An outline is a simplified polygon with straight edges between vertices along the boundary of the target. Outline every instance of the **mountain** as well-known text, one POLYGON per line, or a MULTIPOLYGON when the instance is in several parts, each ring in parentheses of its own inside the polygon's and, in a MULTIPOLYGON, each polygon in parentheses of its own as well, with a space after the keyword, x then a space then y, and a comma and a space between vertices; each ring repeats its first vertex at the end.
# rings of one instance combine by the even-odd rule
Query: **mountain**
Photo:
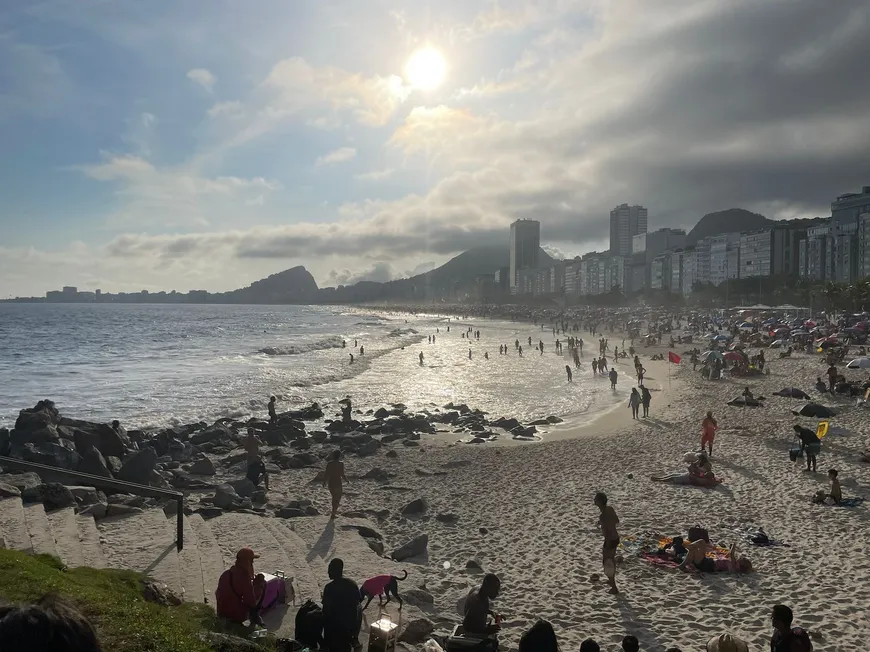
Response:
MULTIPOLYGON (((472 249, 462 253, 451 259, 443 265, 429 272, 413 277, 407 280, 424 279, 431 285, 440 286, 453 282, 465 280, 474 281, 476 276, 493 273, 500 268, 509 267, 510 263, 510 253, 508 248, 501 246, 488 246, 472 249)), ((554 261, 543 249, 539 249, 539 267, 550 267, 554 261)))
POLYGON ((726 233, 746 231, 765 228, 773 226, 775 222, 761 215, 739 208, 733 208, 711 213, 704 216, 687 235, 687 246, 693 246, 703 238, 726 233))
POLYGON ((254 282, 250 286, 219 295, 224 301, 232 303, 273 304, 292 303, 302 303, 318 300, 318 287, 312 275, 302 266, 297 266, 290 269, 271 275, 264 279, 254 282))

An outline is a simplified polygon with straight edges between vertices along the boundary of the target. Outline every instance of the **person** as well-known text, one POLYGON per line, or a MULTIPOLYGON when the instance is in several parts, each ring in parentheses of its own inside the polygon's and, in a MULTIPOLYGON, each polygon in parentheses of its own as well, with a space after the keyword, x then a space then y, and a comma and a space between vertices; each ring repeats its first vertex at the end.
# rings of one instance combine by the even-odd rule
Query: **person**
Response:
POLYGON ((618 590, 615 580, 616 567, 615 562, 615 554, 620 542, 617 526, 620 520, 612 506, 608 505, 608 497, 602 492, 597 492, 594 498, 594 504, 600 509, 599 523, 604 539, 602 557, 604 572, 608 579, 611 594, 617 594, 618 590))
POLYGON ((424 355, 422 351, 419 354, 419 364, 422 365, 423 365, 424 361, 424 355))
POLYGON ((468 353, 468 359, 471 360, 472 358, 472 349, 469 348, 468 353))
POLYGON ((271 396, 269 401, 268 408, 269 422, 273 425, 277 423, 278 419, 276 411, 276 396, 271 396))
POLYGON ((572 382, 573 373, 569 365, 565 365, 565 369, 567 374, 568 380, 568 382, 572 382))
POLYGON ((812 652, 812 645, 808 633, 800 627, 793 627, 793 612, 789 606, 778 604, 773 607, 771 620, 774 630, 770 640, 770 652, 812 652))
POLYGON ((829 381, 829 392, 834 394, 834 390, 836 383, 838 372, 837 368, 835 365, 831 364, 827 370, 827 374, 829 381))
POLYGON ((253 428, 248 428, 246 437, 243 441, 243 447, 247 453, 247 468, 246 477, 256 486, 258 486, 262 478, 266 491, 269 491, 269 477, 264 463, 259 454, 259 448, 262 442, 253 428))
POLYGON ((32 652, 36 651, 69 652, 99 652, 103 649, 93 626, 84 615, 56 595, 45 595, 34 604, 17 606, 7 605, 0 607, 0 650, 11 652, 32 652))
POLYGON ((360 356, 364 356, 364 346, 360 346, 359 348, 359 352, 360 356))
POLYGON ((349 356, 350 356, 350 360, 349 364, 353 364, 354 362, 354 357, 353 353, 350 353, 349 356))
POLYGON ((642 384, 640 384, 641 400, 643 408, 643 417, 649 417, 649 409, 651 401, 651 395, 648 389, 642 384))
POLYGON ((715 437, 715 433, 718 428, 718 424, 711 411, 708 411, 702 422, 701 452, 705 451, 705 445, 709 447, 709 455, 712 457, 713 445, 715 437))
POLYGON ((484 353, 484 358, 488 360, 488 351, 484 353))
POLYGON ((725 633, 713 637, 707 641, 706 648, 707 652, 749 652, 749 645, 742 639, 729 633, 725 633))
POLYGON ((742 393, 742 396, 749 401, 754 400, 754 396, 750 388, 751 387, 746 386, 742 393))
POLYGON ((635 636, 631 635, 626 635, 623 639, 621 645, 623 652, 639 652, 639 641, 635 636))
POLYGON ((651 476, 651 480, 658 482, 666 482, 679 485, 692 484, 696 484, 698 480, 703 484, 708 484, 715 483, 716 479, 712 467, 705 453, 701 451, 695 459, 690 462, 686 473, 680 473, 668 474, 660 476, 651 476))
POLYGON ((254 574, 254 560, 260 557, 252 549, 247 547, 241 549, 237 552, 235 564, 222 573, 219 579, 215 595, 216 601, 216 611, 218 616, 239 624, 249 619, 251 626, 257 625, 263 626, 263 622, 260 616, 260 612, 265 591, 265 577, 261 574, 254 574))
POLYGON ((544 620, 539 620, 526 632, 522 636, 519 642, 519 652, 559 652, 560 648, 558 642, 556 634, 551 623, 544 620))
POLYGON ((636 388, 632 388, 630 397, 629 398, 628 405, 632 411, 632 416, 634 420, 638 418, 639 407, 641 402, 641 397, 639 393, 636 388))
POLYGON ((600 652, 601 649, 600 646, 594 639, 589 638, 582 641, 580 648, 580 652, 600 652))
MULTIPOLYGON (((637 367, 637 381, 639 386, 642 386, 644 378, 646 371, 642 365, 637 367)), ((643 415, 646 416, 648 415, 643 415)))
POLYGON ((598 359, 594 358, 591 363, 593 374, 597 374, 598 372, 598 359))
POLYGON ((609 373, 609 378, 611 385, 611 389, 616 389, 617 382, 618 378, 618 373, 615 369, 611 369, 609 373))
POLYGON ((341 450, 336 450, 331 454, 324 473, 323 487, 328 487, 332 497, 332 506, 331 519, 335 519, 343 492, 343 482, 348 482, 345 473, 345 468, 344 464, 341 460, 341 450))
POLYGON ((821 442, 816 433, 810 429, 799 425, 794 425, 793 428, 797 436, 801 441, 801 450, 805 453, 807 462, 807 471, 816 472, 817 468, 817 456, 821 449, 821 442))
POLYGON ((492 609, 491 602, 498 597, 500 590, 500 579, 494 574, 490 573, 485 575, 480 588, 470 591, 466 599, 464 607, 463 628, 466 634, 482 637, 489 637, 495 635, 501 628, 499 623, 500 617, 492 609), (492 624, 488 624, 487 620, 490 615, 497 621, 492 624))
POLYGON ((736 544, 732 544, 726 557, 714 559, 706 556, 708 552, 715 551, 715 546, 707 539, 701 539, 690 543, 686 546, 687 552, 686 556, 679 568, 683 570, 694 568, 702 572, 719 572, 746 573, 752 571, 752 565, 749 559, 738 554, 736 544))
POLYGON ((823 393, 827 393, 828 391, 828 386, 822 381, 820 377, 817 377, 817 381, 815 387, 818 392, 823 393))
POLYGON ((341 558, 333 558, 328 565, 328 576, 331 581, 323 589, 322 603, 325 647, 330 652, 350 652, 356 645, 361 625, 360 594, 357 584, 352 580, 343 576, 344 563, 341 558))
POLYGON ((658 555, 666 557, 678 562, 682 562, 688 552, 684 544, 684 540, 682 536, 675 536, 670 541, 657 551, 658 555))
POLYGON ((814 502, 821 503, 828 505, 838 505, 842 500, 842 493, 841 484, 838 478, 838 472, 835 468, 828 471, 828 477, 831 482, 831 489, 827 494, 822 490, 817 493, 814 499, 814 502))

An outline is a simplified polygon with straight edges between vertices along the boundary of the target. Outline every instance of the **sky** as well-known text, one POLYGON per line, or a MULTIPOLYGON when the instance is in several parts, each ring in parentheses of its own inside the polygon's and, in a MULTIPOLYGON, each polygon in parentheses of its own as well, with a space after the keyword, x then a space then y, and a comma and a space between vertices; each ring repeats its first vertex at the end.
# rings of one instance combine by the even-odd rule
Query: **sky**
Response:
POLYGON ((570 256, 607 247, 609 209, 625 201, 648 207, 650 228, 691 226, 707 212, 744 207, 775 219, 829 215, 832 198, 870 184, 870 89, 870 3, 809 0, 151 0, 24 0, 0 3, 0 297, 36 295, 66 285, 105 291, 233 289, 295 265, 305 265, 320 286, 399 278, 428 269, 473 246, 508 243, 509 224, 519 217, 541 220, 541 239, 552 254, 570 256), (429 65, 408 65, 423 50, 429 65))

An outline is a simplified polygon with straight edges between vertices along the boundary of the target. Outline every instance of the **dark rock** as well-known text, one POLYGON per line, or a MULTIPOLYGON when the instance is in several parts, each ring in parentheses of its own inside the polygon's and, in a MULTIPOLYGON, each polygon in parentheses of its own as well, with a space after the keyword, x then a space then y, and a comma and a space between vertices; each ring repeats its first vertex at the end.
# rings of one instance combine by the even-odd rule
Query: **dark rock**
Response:
POLYGON ((215 475, 216 471, 214 464, 208 457, 204 456, 195 460, 189 469, 189 473, 196 475, 201 475, 210 476, 215 475))
POLYGON ((0 483, 0 498, 18 497, 21 495, 21 491, 17 488, 11 485, 0 483))
POLYGON ((437 417, 437 420, 442 423, 448 424, 452 424, 456 422, 460 417, 459 412, 455 411, 450 411, 442 414, 437 417))
POLYGON ((237 509, 242 503, 242 497, 238 495, 233 486, 229 484, 222 484, 217 487, 214 499, 214 505, 222 509, 228 509, 226 510, 237 509))
POLYGON ((492 422, 492 426, 501 428, 510 431, 522 425, 520 423, 517 419, 511 418, 505 419, 504 417, 492 422))
POLYGON ((383 540, 383 535, 378 531, 373 528, 364 525, 352 524, 341 525, 341 529, 346 530, 355 530, 364 538, 368 538, 380 540, 383 540))
POLYGON ((56 427, 52 424, 47 424, 40 427, 31 429, 14 429, 9 435, 9 439, 10 447, 18 446, 22 446, 26 444, 34 444, 55 443, 59 438, 59 434, 56 427))
POLYGON ((434 596, 427 590, 419 588, 413 588, 409 589, 403 589, 401 594, 405 603, 421 608, 428 608, 434 606, 434 596))
POLYGON ((201 507, 196 510, 196 513, 199 513, 206 520, 220 516, 224 513, 223 509, 216 507, 201 507))
POLYGON ((539 419, 534 421, 530 422, 529 426, 544 426, 549 425, 549 423, 547 419, 539 419))
POLYGON ((113 475, 117 476, 121 469, 122 465, 121 458, 110 456, 105 459, 106 465, 113 475))
POLYGON ((289 439, 283 431, 279 430, 271 430, 258 433, 266 445, 273 446, 282 446, 286 445, 289 439))
POLYGON ((473 559, 466 562, 466 570, 470 572, 478 573, 479 572, 483 572, 483 569, 480 563, 476 560, 473 559))
POLYGON ((82 457, 76 452, 74 444, 67 440, 59 439, 54 443, 43 443, 37 444, 29 443, 21 445, 12 444, 10 452, 11 456, 27 461, 69 470, 77 470, 82 457))
POLYGON ((42 484, 40 477, 34 472, 24 472, 22 473, 16 473, 0 474, 0 483, 14 487, 23 493, 29 490, 32 490, 42 484))
POLYGON ((309 437, 316 443, 320 444, 324 442, 328 438, 328 433, 321 431, 313 431, 309 433, 309 437))
POLYGON ((152 472, 151 477, 149 482, 150 486, 160 488, 170 488, 169 479, 173 478, 172 477, 171 473, 167 472, 168 478, 156 470, 152 472))
POLYGON ((416 447, 420 446, 419 441, 410 439, 404 439, 402 442, 403 445, 407 447, 416 447))
POLYGON ((285 412, 278 415, 280 420, 286 417, 298 420, 315 420, 323 418, 323 412, 319 404, 315 402, 311 406, 297 410, 285 412))
POLYGON ((399 637, 399 641, 414 644, 419 644, 426 640, 433 632, 435 628, 434 624, 426 618, 417 618, 409 621, 399 637))
POLYGON ((95 503, 83 507, 78 510, 79 515, 89 515, 96 519, 100 519, 105 518, 108 514, 108 503, 95 503))
POLYGON ((311 446, 310 440, 306 438, 301 439, 296 439, 290 443, 291 448, 299 450, 309 450, 311 446))
POLYGON ((436 520, 442 523, 449 524, 454 524, 459 521, 459 516, 455 514, 451 513, 445 513, 436 515, 436 520))
POLYGON ((252 502, 256 504, 264 504, 268 501, 266 491, 262 489, 258 489, 252 493, 251 498, 252 502))
POLYGON ((56 408, 54 402, 49 400, 41 400, 32 408, 28 408, 21 410, 15 424, 15 430, 20 431, 27 431, 38 430, 46 426, 57 426, 60 422, 59 412, 56 408))
POLYGON ((392 552, 391 557, 397 561, 402 561, 407 559, 425 554, 428 549, 428 535, 424 533, 414 538, 392 552))
POLYGON ((428 503, 425 498, 418 498, 409 503, 401 510, 401 514, 405 516, 414 516, 422 514, 428 510, 428 503))
POLYGON ((390 450, 386 452, 386 457, 393 458, 397 458, 398 456, 398 452, 394 450, 390 450))
POLYGON ((96 446, 104 456, 113 456, 123 458, 130 443, 125 430, 121 427, 117 430, 106 424, 100 424, 95 429, 98 440, 96 446))
POLYGON ((308 499, 289 500, 284 506, 286 507, 298 509, 304 509, 312 505, 312 501, 308 499))
POLYGON ((224 444, 228 444, 236 442, 237 438, 236 434, 229 427, 222 423, 217 423, 205 429, 190 436, 190 443, 196 446, 207 443, 214 443, 219 442, 224 444))
POLYGON ((390 412, 382 407, 373 413, 374 418, 379 419, 384 419, 390 416, 390 412))
POLYGON ((9 452, 10 444, 10 434, 8 428, 0 428, 0 455, 8 456, 9 452))
POLYGON ((356 450, 356 454, 360 456, 368 456, 376 454, 382 445, 379 441, 375 440, 371 440, 366 442, 359 445, 356 450))
POLYGON ((146 447, 130 456, 125 459, 120 470, 116 476, 120 480, 145 485, 150 484, 157 459, 157 453, 153 448, 146 446, 146 447))
POLYGON ((178 596, 165 585, 151 580, 145 580, 143 588, 143 597, 146 602, 151 602, 165 607, 172 606, 179 606, 182 602, 181 598, 178 596))
POLYGON ((403 439, 406 435, 403 433, 391 433, 385 435, 381 437, 381 443, 389 443, 403 439))
POLYGON ((142 496, 130 494, 114 494, 108 497, 108 503, 111 504, 124 505, 141 508, 145 507, 148 503, 149 499, 142 496))
POLYGON ((294 518, 303 517, 307 515, 305 510, 296 508, 288 507, 284 507, 275 511, 275 516, 282 518, 294 518))
POLYGON ((472 444, 481 444, 486 443, 487 440, 483 438, 479 437, 475 437, 472 439, 467 443, 472 444))
POLYGON ((76 506, 76 500, 69 488, 59 483, 46 483, 37 487, 38 497, 45 507, 46 511, 76 506))
POLYGON ((78 471, 84 473, 107 478, 112 478, 112 472, 108 469, 107 461, 97 448, 91 446, 82 453, 82 457, 78 467, 78 471))
POLYGON ((256 488, 253 482, 247 478, 241 478, 243 479, 229 481, 228 484, 233 487, 236 493, 243 498, 247 497, 251 497, 256 488))
POLYGON ((84 486, 68 486, 67 488, 72 494, 79 505, 90 505, 98 503, 106 503, 107 501, 106 495, 102 492, 92 487, 84 486))
POLYGON ((214 484, 206 482, 184 471, 174 469, 171 471, 172 475, 169 481, 169 483, 172 487, 182 489, 209 489, 214 487, 214 484))
POLYGON ((564 420, 559 417, 551 415, 547 417, 547 422, 550 424, 558 424, 564 422, 562 421, 564 420))
POLYGON ((480 527, 479 529, 479 533, 484 535, 488 534, 489 530, 485 527, 480 527))
MULTIPOLYGON (((230 467, 242 462, 247 462, 248 455, 246 452, 229 456, 221 460, 221 465, 225 467, 230 467)), ((278 450, 268 451, 264 456, 267 457, 276 457, 284 453, 278 450)))

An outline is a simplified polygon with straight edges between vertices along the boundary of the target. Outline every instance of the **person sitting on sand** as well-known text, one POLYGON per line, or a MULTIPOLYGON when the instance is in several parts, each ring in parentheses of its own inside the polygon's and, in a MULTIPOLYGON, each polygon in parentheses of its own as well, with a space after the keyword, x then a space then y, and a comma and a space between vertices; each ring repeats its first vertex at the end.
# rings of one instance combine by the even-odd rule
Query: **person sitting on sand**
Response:
POLYGON ((337 450, 332 453, 328 462, 324 473, 323 486, 328 486, 332 499, 332 506, 331 519, 335 519, 343 492, 343 482, 348 482, 346 477, 344 464, 341 460, 341 451, 337 450))
POLYGON ((264 463, 259 454, 259 448, 262 442, 253 428, 248 428, 247 435, 242 444, 247 453, 247 467, 246 476, 255 486, 259 486, 260 481, 263 480, 266 491, 269 491, 269 477, 264 463))
POLYGON ((686 473, 670 474, 659 476, 652 476, 651 480, 658 482, 664 482, 681 485, 692 484, 699 480, 704 484, 710 484, 715 483, 716 479, 708 458, 705 453, 700 453, 689 465, 686 473))
POLYGON ((820 377, 817 377, 817 381, 815 387, 818 392, 823 393, 828 393, 828 386, 822 381, 820 377))
POLYGON ((500 590, 500 579, 494 574, 490 573, 485 575, 480 588, 471 590, 466 598, 464 608, 463 628, 466 635, 482 637, 488 637, 498 633, 501 628, 499 623, 488 624, 487 620, 491 615, 497 622, 500 618, 492 609, 491 602, 498 597, 500 590))
POLYGON ((821 449, 821 442, 816 433, 812 430, 795 424, 793 427, 797 437, 801 439, 801 451, 805 452, 807 463, 807 471, 816 472, 817 460, 817 456, 821 449))
POLYGON ((519 642, 519 652, 559 652, 560 650, 555 632, 551 623, 544 620, 539 620, 526 632, 522 636, 519 642))
POLYGON ((838 472, 835 468, 828 471, 828 477, 831 482, 831 490, 827 493, 821 490, 814 497, 813 502, 828 505, 838 505, 842 500, 842 491, 840 482, 838 478, 838 472))
POLYGON ((682 570, 689 570, 693 568, 702 572, 719 572, 742 573, 752 572, 752 563, 748 558, 738 555, 736 543, 732 544, 725 559, 714 559, 706 556, 708 552, 715 552, 715 547, 709 540, 701 539, 687 544, 687 555, 679 567, 682 570))

